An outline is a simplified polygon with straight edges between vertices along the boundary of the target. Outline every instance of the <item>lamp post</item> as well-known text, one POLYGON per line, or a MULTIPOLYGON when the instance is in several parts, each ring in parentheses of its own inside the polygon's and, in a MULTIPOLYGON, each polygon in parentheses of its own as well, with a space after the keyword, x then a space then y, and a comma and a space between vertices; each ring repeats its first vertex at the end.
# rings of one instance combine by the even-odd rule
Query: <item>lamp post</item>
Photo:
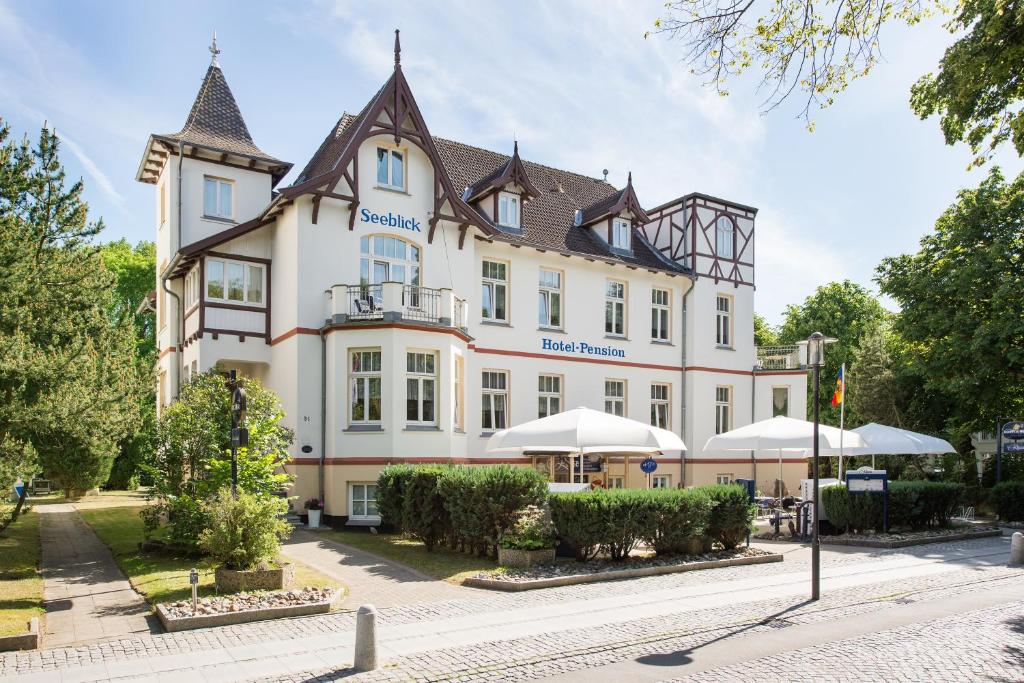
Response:
POLYGON ((813 372, 813 444, 812 475, 813 479, 812 532, 812 581, 811 600, 818 600, 820 596, 820 559, 819 526, 820 515, 819 510, 820 499, 819 478, 819 402, 820 368, 824 361, 824 351, 826 343, 833 340, 828 340, 819 332, 814 332, 809 337, 807 343, 808 363, 811 367, 813 372))
POLYGON ((237 459, 238 447, 248 447, 248 432, 244 425, 247 407, 245 389, 239 384, 236 372, 233 368, 230 372, 228 387, 231 393, 231 488, 233 497, 237 497, 238 470, 237 459))

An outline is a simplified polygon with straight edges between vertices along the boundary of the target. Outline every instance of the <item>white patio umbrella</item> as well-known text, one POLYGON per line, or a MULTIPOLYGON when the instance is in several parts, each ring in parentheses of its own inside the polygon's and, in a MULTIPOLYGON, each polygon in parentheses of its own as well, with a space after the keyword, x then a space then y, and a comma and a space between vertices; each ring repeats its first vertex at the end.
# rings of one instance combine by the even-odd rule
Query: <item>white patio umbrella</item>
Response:
POLYGON ((672 432, 634 420, 583 407, 574 409, 498 431, 489 438, 485 449, 486 453, 531 452, 549 453, 554 452, 574 453, 579 456, 581 474, 584 453, 651 453, 686 449, 681 437, 672 432))
MULTIPOLYGON (((781 499, 782 459, 783 451, 803 452, 814 447, 813 427, 813 422, 786 417, 779 416, 750 424, 709 438, 703 450, 754 451, 758 453, 778 452, 779 464, 780 497, 781 499)), ((859 434, 820 423, 818 445, 820 454, 828 454, 838 452, 841 438, 844 445, 863 446, 864 442, 859 434)))
POLYGON ((844 449, 844 454, 855 455, 913 455, 955 453, 956 449, 947 441, 940 438, 895 427, 872 423, 850 430, 859 434, 865 442, 864 446, 844 449))

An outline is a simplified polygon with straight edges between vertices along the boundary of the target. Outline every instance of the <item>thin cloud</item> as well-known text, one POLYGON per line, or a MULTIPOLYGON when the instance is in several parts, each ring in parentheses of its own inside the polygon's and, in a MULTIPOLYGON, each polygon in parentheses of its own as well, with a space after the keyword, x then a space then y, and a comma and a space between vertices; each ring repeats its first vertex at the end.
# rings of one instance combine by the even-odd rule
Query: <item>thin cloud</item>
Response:
POLYGON ((126 211, 124 196, 119 193, 111 180, 85 152, 81 146, 64 133, 54 130, 59 139, 72 153, 90 176, 95 182, 97 187, 122 211, 126 211))

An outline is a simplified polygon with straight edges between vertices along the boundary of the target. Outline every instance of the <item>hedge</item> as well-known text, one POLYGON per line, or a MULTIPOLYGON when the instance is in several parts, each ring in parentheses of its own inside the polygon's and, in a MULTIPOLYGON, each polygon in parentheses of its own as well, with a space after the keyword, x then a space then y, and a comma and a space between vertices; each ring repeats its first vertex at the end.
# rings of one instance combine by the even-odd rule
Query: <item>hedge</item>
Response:
POLYGON ((550 495, 549 504, 553 522, 559 536, 573 550, 577 560, 584 561, 591 559, 598 553, 605 538, 605 525, 599 505, 599 498, 603 492, 599 490, 575 493, 558 493, 550 495))
POLYGON ((710 515, 705 546, 705 550, 711 550, 711 542, 717 542, 727 549, 733 549, 743 542, 751 529, 756 513, 756 506, 750 501, 748 493, 742 486, 731 484, 727 485, 710 485, 693 489, 708 496, 713 505, 710 515))
POLYGON ((402 528, 411 536, 423 542, 427 551, 432 551, 435 544, 453 536, 451 516, 445 506, 444 499, 439 490, 439 481, 447 475, 449 468, 440 466, 414 468, 407 479, 403 473, 400 477, 403 483, 404 503, 402 510, 402 528))
POLYGON ((377 505, 381 518, 382 524, 393 528, 397 531, 401 531, 405 514, 404 507, 406 498, 405 490, 415 468, 411 465, 405 464, 387 465, 379 474, 377 481, 377 505))
MULTIPOLYGON (((915 530, 948 526, 964 496, 965 486, 957 483, 918 481, 895 481, 889 483, 888 516, 888 526, 890 530, 905 527, 915 530)), ((850 494, 844 485, 826 487, 822 491, 822 502, 823 510, 830 523, 838 529, 849 532, 882 531, 882 497, 876 494, 850 494)))
MULTIPOLYGON (((642 520, 641 535, 645 543, 656 551, 657 556, 695 552, 708 546, 711 518, 718 510, 713 497, 705 490, 658 489, 638 492, 648 499, 642 520)), ((743 500, 747 502, 746 493, 743 500)))
POLYGON ((1004 481, 994 486, 990 491, 989 500, 994 508, 1000 520, 1005 521, 1019 522, 1024 521, 1024 481, 1004 481))

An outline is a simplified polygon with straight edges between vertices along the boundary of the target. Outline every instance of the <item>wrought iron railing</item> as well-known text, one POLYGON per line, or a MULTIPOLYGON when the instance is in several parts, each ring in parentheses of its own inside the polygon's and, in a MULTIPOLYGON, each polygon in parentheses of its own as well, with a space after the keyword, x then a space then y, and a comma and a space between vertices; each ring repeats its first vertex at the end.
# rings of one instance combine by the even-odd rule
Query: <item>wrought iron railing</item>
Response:
POLYGON ((434 289, 405 284, 403 288, 402 312, 403 318, 423 322, 438 323, 440 316, 440 292, 434 289))
POLYGON ((382 286, 378 284, 352 286, 348 287, 348 318, 358 320, 383 318, 382 286))
POLYGON ((800 347, 796 345, 786 345, 782 346, 758 346, 757 351, 755 370, 789 370, 802 368, 801 361, 800 347))

